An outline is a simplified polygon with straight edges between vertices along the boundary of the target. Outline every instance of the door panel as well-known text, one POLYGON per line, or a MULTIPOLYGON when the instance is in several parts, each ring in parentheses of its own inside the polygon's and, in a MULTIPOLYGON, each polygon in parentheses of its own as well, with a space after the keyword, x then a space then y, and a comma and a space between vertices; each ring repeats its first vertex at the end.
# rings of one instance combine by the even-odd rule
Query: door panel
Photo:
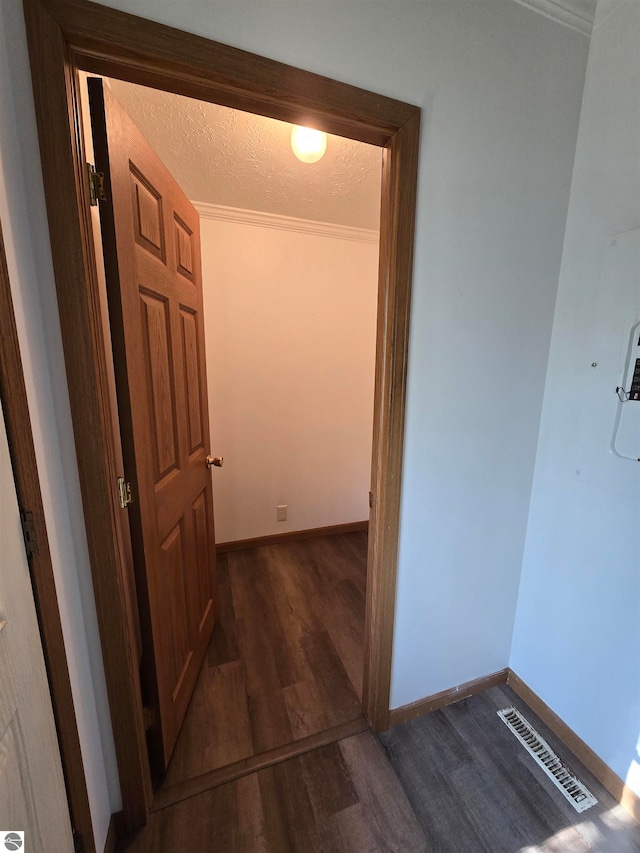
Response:
POLYGON ((42 847, 43 841, 35 813, 35 795, 28 775, 22 773, 22 768, 28 766, 27 749, 19 715, 14 713, 0 740, 0 778, 2 782, 0 798, 0 812, 3 816, 3 826, 25 831, 32 836, 31 843, 36 847, 42 847))
POLYGON ((147 700, 158 708, 159 731, 150 733, 151 759, 157 771, 166 769, 214 625, 215 559, 211 473, 205 464, 209 446, 198 214, 117 101, 99 79, 88 78, 91 118, 97 169, 104 172, 107 200, 100 205, 111 326, 127 342, 117 377, 121 436, 136 500, 130 515, 132 534, 143 547, 136 547, 139 597, 151 627, 151 637, 143 638, 143 685, 153 684, 147 700))
MULTIPOLYGON (((207 520, 211 511, 208 505, 206 488, 192 504, 193 522, 193 540, 197 553, 196 559, 200 562, 205 559, 207 554, 212 547, 207 520)), ((212 592, 209 578, 202 573, 198 579, 199 583, 196 590, 195 603, 194 624, 200 625, 206 620, 212 597, 212 592)))
POLYGON ((194 281, 194 268, 193 257, 194 253, 193 240, 193 232, 178 216, 174 215, 174 219, 176 238, 176 246, 177 272, 194 281))
POLYGON ((178 524, 171 532, 161 546, 165 571, 164 583, 169 593, 170 612, 167 624, 171 625, 172 630, 166 635, 169 641, 171 653, 170 662, 172 669, 170 673, 170 683, 173 692, 180 682, 191 655, 189 636, 189 622, 187 612, 185 581, 185 569, 183 557, 183 551, 185 546, 182 528, 182 524, 178 524))
POLYGON ((153 440, 154 480, 156 484, 176 466, 178 456, 176 442, 177 433, 176 426, 175 396, 171 375, 169 305, 165 298, 141 289, 140 293, 142 329, 146 374, 147 404, 150 416, 149 426, 153 440))
POLYGON ((160 194, 147 182, 142 174, 140 174, 131 163, 130 170, 134 211, 134 231, 137 244, 164 262, 165 255, 164 248, 162 210, 162 200, 160 194))
POLYGON ((198 342, 197 317, 193 311, 181 306, 180 312, 184 370, 184 382, 187 400, 188 430, 188 446, 190 454, 195 452, 203 446, 202 404, 199 381, 200 366, 198 362, 198 342))

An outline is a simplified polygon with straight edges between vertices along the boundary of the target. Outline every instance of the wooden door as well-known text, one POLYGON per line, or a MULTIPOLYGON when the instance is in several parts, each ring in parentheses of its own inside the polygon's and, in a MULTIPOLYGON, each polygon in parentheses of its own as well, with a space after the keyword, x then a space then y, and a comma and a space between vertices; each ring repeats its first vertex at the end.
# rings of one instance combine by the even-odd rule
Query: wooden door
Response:
POLYGON ((3 417, 0 409, 0 540, 0 744, 0 848, 4 850, 5 830, 24 831, 24 849, 34 851, 58 850, 71 852, 74 848, 59 749, 23 537, 3 417))
POLYGON ((205 366, 199 226, 199 216, 173 178, 100 78, 88 79, 96 167, 105 173, 106 201, 101 202, 100 210, 121 431, 126 477, 132 482, 134 503, 129 507, 143 639, 141 675, 144 699, 157 713, 149 733, 150 755, 156 771, 162 773, 167 767, 214 626, 215 558, 211 473, 206 463, 209 450, 209 428, 205 366))

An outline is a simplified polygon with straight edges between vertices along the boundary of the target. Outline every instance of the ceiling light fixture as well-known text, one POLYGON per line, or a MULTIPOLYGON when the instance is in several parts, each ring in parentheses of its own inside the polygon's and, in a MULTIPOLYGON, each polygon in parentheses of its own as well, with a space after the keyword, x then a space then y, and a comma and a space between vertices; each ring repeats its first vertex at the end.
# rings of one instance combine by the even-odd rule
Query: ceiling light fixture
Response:
POLYGON ((303 163, 314 163, 320 160, 324 156, 327 146, 327 134, 322 131, 296 125, 292 128, 291 135, 291 147, 296 157, 303 163))

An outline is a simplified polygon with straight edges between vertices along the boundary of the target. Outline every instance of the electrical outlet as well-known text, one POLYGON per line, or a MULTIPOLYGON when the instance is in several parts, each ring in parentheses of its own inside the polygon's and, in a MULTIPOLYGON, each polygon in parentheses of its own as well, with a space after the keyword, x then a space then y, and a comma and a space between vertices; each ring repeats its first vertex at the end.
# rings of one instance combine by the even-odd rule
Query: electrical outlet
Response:
POLYGON ((277 522, 287 521, 287 509, 288 509, 287 505, 278 505, 277 508, 277 522))

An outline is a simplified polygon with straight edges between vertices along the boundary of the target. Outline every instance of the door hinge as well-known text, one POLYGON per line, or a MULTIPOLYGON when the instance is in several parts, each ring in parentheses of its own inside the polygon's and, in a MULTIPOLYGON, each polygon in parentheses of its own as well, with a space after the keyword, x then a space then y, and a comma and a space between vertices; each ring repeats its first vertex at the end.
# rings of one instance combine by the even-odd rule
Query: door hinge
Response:
POLYGON ((104 190, 104 172, 97 172, 92 164, 87 163, 87 167, 89 186, 90 206, 96 206, 99 201, 106 201, 106 196, 104 190))
POLYGON ((132 492, 130 483, 125 481, 123 477, 118 477, 118 487, 120 506, 124 509, 130 505, 133 501, 132 492))
POLYGON ((372 508, 373 508, 373 500, 374 502, 373 492, 371 491, 369 491, 369 507, 372 508))
POLYGON ((85 847, 82 835, 73 828, 73 835, 74 849, 75 853, 85 853, 85 847))
POLYGON ((143 718, 145 729, 145 731, 157 726, 158 721, 157 712, 154 708, 143 706, 143 718))
POLYGON ((36 532, 33 517, 33 513, 28 511, 24 511, 20 513, 23 534, 26 552, 28 557, 37 553, 38 550, 36 532))

